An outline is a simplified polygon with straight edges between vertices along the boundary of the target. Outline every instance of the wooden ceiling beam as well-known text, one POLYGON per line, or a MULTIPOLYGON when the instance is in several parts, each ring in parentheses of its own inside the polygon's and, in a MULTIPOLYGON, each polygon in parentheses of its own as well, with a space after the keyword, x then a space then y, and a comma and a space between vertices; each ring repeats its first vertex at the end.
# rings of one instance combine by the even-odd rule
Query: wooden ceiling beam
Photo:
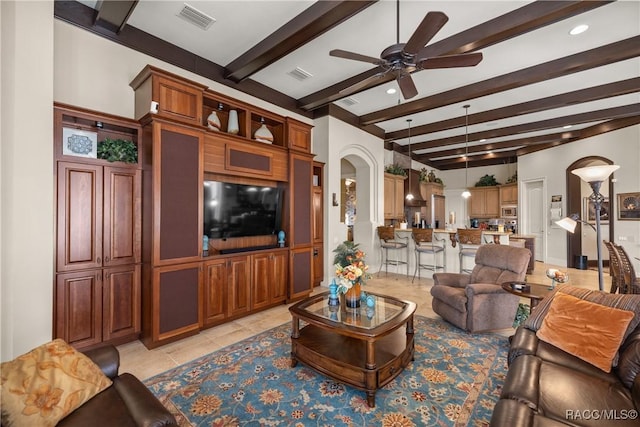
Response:
MULTIPOLYGON (((427 46, 420 52, 420 56, 437 56, 464 53, 481 49, 513 38, 554 23, 607 4, 612 1, 577 1, 535 1, 522 7, 440 41, 427 46)), ((337 83, 331 86, 299 99, 299 107, 304 110, 313 110, 324 105, 384 83, 393 80, 393 76, 385 75, 374 83, 352 92, 340 92, 369 77, 376 75, 381 70, 378 66, 358 75, 337 83)))
MULTIPOLYGON (((476 141, 483 139, 497 138, 517 134, 539 131, 556 128, 568 125, 573 125, 617 118, 621 118, 633 116, 640 116, 640 103, 604 109, 550 119, 533 122, 480 132, 473 133, 468 135, 469 141, 476 141)), ((465 143, 466 139, 466 134, 459 135, 423 142, 412 143, 412 148, 417 151, 451 145, 465 143)))
POLYGON ((384 109, 361 116, 361 125, 369 125, 425 111, 482 97, 583 71, 640 56, 640 35, 569 56, 550 61, 503 75, 491 78, 427 97, 405 103, 398 106, 384 109))
POLYGON ((232 81, 240 82, 309 42, 377 2, 379 0, 355 1, 317 1, 301 13, 285 24, 259 43, 240 55, 226 66, 224 76, 232 81))
MULTIPOLYGON (((640 77, 636 77, 592 87, 538 99, 469 115, 469 125, 480 124, 517 116, 588 102, 624 95, 640 91, 640 77)), ((413 127, 411 131, 411 136, 416 136, 465 126, 465 115, 459 117, 413 127)), ((408 138, 408 129, 385 133, 385 141, 408 138)))
POLYGON ((99 9, 95 20, 95 24, 115 33, 119 33, 123 29, 138 3, 138 0, 120 0, 116 1, 112 0, 104 0, 98 3, 99 9))

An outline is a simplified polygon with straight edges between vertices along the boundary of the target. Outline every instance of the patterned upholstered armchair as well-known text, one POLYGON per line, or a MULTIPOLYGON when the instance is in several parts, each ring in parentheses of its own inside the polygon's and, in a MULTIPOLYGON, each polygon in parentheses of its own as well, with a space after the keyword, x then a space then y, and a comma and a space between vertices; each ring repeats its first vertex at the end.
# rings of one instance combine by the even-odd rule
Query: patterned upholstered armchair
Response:
POLYGON ((434 285, 431 290, 433 310, 445 320, 462 329, 473 332, 508 328, 512 326, 519 302, 519 297, 503 290, 500 285, 502 282, 517 281, 524 281, 531 253, 528 249, 504 245, 488 244, 478 247, 475 258, 475 266, 470 274, 452 273, 437 273, 433 275, 434 285))

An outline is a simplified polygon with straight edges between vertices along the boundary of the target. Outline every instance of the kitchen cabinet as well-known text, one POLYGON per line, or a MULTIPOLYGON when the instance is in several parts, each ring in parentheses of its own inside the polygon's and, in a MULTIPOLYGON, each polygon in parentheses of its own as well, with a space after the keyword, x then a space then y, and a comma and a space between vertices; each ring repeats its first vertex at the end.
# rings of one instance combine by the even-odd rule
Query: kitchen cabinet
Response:
POLYGON ((500 206, 511 205, 518 205, 518 183, 511 183, 509 184, 499 185, 500 199, 500 206))
POLYGON ((386 173, 384 175, 384 220, 402 220, 404 217, 404 181, 407 177, 386 173))
POLYGON ((500 216, 499 189, 495 186, 490 187, 477 187, 469 188, 471 195, 468 200, 468 206, 469 216, 473 218, 479 218, 483 219, 487 218, 497 218, 500 216))

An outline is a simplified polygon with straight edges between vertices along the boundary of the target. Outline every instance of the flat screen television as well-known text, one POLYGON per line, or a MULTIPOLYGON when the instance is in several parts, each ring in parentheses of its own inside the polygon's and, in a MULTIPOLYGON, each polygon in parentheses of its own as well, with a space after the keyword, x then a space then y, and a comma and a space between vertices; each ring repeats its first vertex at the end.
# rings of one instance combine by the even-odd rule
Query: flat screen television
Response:
POLYGON ((204 181, 204 233, 210 238, 214 239, 238 237, 268 235, 274 235, 281 229, 282 191, 277 187, 237 184, 217 181, 204 181))

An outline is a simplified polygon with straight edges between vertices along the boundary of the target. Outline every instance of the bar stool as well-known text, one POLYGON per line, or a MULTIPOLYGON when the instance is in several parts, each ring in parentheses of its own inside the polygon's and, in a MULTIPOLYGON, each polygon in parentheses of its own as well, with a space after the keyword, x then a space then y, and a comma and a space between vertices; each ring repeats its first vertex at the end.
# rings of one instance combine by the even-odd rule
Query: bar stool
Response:
POLYGON ((466 272, 470 273, 473 268, 463 268, 464 258, 471 258, 475 260, 476 251, 482 244, 482 229, 463 229, 457 228, 457 237, 459 245, 459 257, 460 273, 466 272))
POLYGON ((433 233, 433 229, 418 229, 414 228, 412 231, 412 238, 414 242, 416 261, 416 266, 413 277, 412 284, 417 274, 420 280, 420 269, 427 269, 436 272, 437 269, 441 269, 446 270, 446 240, 436 238, 433 233), (433 258, 433 264, 421 263, 421 254, 431 254, 433 258), (437 255, 441 253, 442 255, 442 265, 437 265, 437 255))
POLYGON ((405 264, 407 269, 407 277, 409 273, 408 253, 408 237, 402 237, 396 236, 393 227, 385 226, 379 226, 377 229, 378 236, 380 240, 381 254, 381 262, 378 274, 380 273, 383 263, 385 266, 385 271, 388 275, 388 266, 392 265, 397 266, 405 264), (397 257, 397 251, 406 249, 406 257, 404 262, 397 257), (389 250, 396 251, 396 259, 389 259, 389 250))

